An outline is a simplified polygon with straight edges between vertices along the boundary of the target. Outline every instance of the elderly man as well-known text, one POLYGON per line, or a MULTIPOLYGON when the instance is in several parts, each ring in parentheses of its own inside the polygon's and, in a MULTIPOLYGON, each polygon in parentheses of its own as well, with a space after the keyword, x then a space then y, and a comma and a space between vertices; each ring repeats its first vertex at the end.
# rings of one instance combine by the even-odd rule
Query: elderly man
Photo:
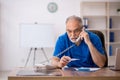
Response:
POLYGON ((105 52, 102 47, 102 44, 100 38, 95 34, 87 30, 86 31, 82 25, 82 21, 80 17, 76 16, 71 16, 67 18, 66 23, 66 32, 64 34, 60 35, 56 43, 56 44, 52 60, 52 65, 57 66, 55 67, 61 68, 65 66, 72 67, 102 67, 104 66, 106 61, 105 52), (58 54, 67 48, 72 45, 74 45, 75 43, 75 46, 71 48, 67 51, 62 54, 58 54), (79 59, 75 61, 71 61, 72 58, 79 59))

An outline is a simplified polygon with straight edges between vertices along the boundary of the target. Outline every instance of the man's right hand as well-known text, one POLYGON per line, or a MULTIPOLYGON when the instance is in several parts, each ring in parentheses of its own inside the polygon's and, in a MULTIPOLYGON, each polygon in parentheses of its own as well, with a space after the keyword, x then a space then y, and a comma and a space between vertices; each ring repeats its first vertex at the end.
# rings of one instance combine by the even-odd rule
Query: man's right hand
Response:
POLYGON ((60 59, 57 57, 53 57, 52 60, 52 65, 57 67, 60 68, 61 68, 67 65, 71 59, 69 56, 64 56, 60 59))
POLYGON ((61 68, 67 65, 71 59, 69 56, 63 56, 58 63, 58 67, 62 67, 61 68))

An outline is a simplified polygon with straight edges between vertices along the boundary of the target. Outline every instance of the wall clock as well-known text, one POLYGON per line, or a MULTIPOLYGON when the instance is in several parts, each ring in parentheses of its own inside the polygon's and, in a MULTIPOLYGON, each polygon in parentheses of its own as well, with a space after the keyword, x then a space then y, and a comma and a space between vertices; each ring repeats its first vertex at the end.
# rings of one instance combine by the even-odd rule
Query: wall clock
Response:
POLYGON ((47 8, 49 12, 54 13, 57 11, 58 7, 56 3, 55 2, 52 2, 48 3, 48 4, 47 8))

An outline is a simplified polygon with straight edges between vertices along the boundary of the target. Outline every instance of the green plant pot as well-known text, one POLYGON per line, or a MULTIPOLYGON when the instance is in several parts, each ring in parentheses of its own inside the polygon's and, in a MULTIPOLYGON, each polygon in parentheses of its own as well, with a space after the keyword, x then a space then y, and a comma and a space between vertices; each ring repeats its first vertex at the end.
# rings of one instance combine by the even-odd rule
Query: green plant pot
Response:
POLYGON ((119 16, 120 14, 120 9, 117 9, 117 12, 119 16))

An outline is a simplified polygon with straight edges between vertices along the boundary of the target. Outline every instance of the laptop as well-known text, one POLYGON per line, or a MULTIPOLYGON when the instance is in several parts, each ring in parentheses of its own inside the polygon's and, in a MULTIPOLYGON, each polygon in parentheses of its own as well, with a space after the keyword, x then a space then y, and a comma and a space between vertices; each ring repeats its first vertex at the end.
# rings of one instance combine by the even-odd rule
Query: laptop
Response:
POLYGON ((113 70, 117 70, 115 71, 120 70, 120 47, 118 48, 116 48, 115 61, 115 62, 114 66, 110 66, 110 69, 113 70))

